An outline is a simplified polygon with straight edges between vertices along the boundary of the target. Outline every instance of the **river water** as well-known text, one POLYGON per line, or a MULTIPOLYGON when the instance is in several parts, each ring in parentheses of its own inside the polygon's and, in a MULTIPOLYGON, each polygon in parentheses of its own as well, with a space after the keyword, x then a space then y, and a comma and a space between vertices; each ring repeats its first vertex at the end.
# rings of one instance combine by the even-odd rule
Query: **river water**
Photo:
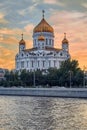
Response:
POLYGON ((40 97, 16 96, 0 96, 0 130, 87 130, 87 99, 78 99, 62 98, 40 97))

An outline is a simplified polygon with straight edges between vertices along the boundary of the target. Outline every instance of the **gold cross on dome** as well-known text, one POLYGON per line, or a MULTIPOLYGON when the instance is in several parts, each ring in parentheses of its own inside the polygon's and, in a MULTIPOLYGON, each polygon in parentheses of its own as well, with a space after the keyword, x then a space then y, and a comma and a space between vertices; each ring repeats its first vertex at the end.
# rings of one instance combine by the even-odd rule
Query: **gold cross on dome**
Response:
POLYGON ((64 38, 66 38, 66 33, 64 33, 64 38))
POLYGON ((43 15, 42 15, 44 19, 44 15, 45 11, 43 9, 42 12, 43 15))
POLYGON ((21 34, 22 36, 22 40, 23 38, 23 33, 21 34))

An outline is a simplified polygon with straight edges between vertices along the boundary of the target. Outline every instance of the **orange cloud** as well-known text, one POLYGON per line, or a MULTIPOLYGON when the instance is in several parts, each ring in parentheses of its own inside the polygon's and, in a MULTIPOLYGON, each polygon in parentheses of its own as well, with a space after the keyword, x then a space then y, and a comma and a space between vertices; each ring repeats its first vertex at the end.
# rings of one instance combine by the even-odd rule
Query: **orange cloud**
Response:
POLYGON ((79 62, 79 64, 81 68, 85 65, 87 65, 87 48, 86 50, 87 46, 87 22, 86 24, 87 18, 87 14, 73 11, 72 12, 62 11, 60 12, 55 12, 54 14, 54 11, 52 15, 49 20, 50 21, 51 21, 53 25, 55 33, 55 46, 59 48, 60 46, 61 48, 61 42, 64 36, 63 35, 64 32, 68 33, 67 34, 67 38, 69 41, 69 47, 70 53, 72 57, 73 58, 78 60, 79 62))
POLYGON ((7 48, 1 47, 0 48, 0 67, 4 68, 13 69, 15 64, 14 63, 13 56, 16 55, 16 52, 12 50, 8 50, 7 48))
POLYGON ((19 42, 21 39, 21 34, 23 31, 24 35, 24 39, 26 43, 26 48, 30 48, 32 47, 32 39, 31 32, 33 29, 33 25, 26 25, 26 28, 25 26, 24 31, 19 29, 13 29, 13 30, 6 28, 1 29, 0 32, 0 67, 4 68, 13 69, 15 68, 15 56, 18 52, 19 46, 19 42), (31 40, 29 40, 30 38, 31 40))
POLYGON ((25 31, 29 33, 29 34, 33 33, 34 24, 33 26, 33 24, 29 24, 24 27, 25 31))
POLYGON ((3 28, 4 29, 0 29, 0 34, 15 35, 17 34, 17 35, 22 33, 23 31, 23 30, 16 28, 15 29, 3 28))

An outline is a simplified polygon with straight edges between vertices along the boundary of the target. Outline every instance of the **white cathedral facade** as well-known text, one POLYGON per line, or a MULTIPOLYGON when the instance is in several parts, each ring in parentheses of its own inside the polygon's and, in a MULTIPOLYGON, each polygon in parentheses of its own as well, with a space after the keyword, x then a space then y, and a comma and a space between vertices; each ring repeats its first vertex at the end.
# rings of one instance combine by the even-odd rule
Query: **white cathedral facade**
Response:
POLYGON ((41 21, 40 22, 33 30, 33 48, 29 49, 26 49, 26 43, 23 38, 23 34, 22 33, 22 38, 19 43, 19 51, 17 55, 16 54, 15 59, 16 71, 20 71, 25 69, 29 71, 40 70, 46 70, 50 68, 58 68, 56 69, 60 68, 61 63, 66 60, 70 58, 69 49, 69 43, 67 39, 66 38, 66 34, 64 34, 64 39, 62 41, 62 45, 61 49, 55 48, 54 47, 54 30, 47 22, 44 17, 44 13, 43 11, 43 16, 41 21))

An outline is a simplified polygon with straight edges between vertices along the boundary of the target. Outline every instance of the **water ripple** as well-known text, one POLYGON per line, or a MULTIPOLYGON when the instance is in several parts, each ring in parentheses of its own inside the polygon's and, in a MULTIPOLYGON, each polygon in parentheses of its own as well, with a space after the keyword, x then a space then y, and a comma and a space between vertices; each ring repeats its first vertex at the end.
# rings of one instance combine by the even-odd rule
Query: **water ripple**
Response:
POLYGON ((87 130, 87 100, 81 99, 72 99, 66 98, 68 99, 61 98, 57 98, 39 97, 22 97, 24 96, 18 97, 0 96, 0 130, 87 130))

